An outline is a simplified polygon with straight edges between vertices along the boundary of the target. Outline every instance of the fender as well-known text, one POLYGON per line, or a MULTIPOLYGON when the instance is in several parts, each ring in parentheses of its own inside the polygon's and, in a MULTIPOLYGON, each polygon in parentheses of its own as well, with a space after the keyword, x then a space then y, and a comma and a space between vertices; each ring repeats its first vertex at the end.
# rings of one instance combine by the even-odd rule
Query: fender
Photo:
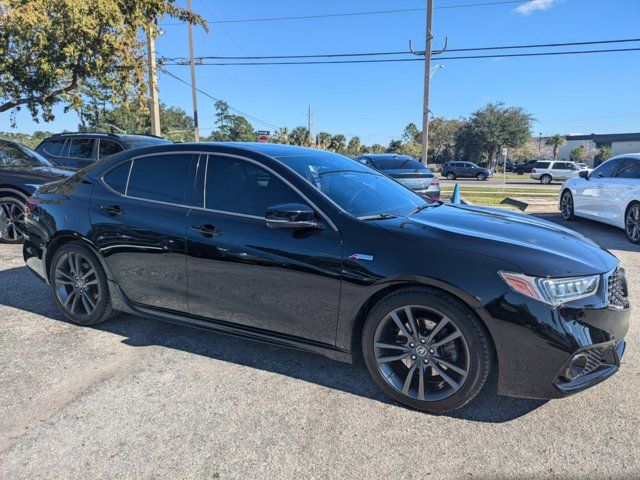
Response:
POLYGON ((28 197, 29 196, 22 191, 14 188, 8 187, 0 186, 0 196, 4 193, 8 193, 19 197, 26 201, 28 197))

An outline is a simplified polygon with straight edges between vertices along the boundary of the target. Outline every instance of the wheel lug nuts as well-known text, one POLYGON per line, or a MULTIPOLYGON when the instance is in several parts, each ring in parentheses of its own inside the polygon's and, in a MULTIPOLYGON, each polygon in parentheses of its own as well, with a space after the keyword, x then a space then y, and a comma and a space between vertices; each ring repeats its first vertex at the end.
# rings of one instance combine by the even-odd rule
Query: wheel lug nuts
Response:
POLYGON ((411 355, 411 359, 414 360, 417 358, 416 355, 411 355))
POLYGON ((420 341, 422 344, 426 343, 426 341, 423 337, 420 341))
POLYGON ((428 359, 424 359, 424 363, 427 364, 429 363, 429 360, 428 359))
POLYGON ((411 348, 415 347, 415 344, 412 342, 409 344, 411 348))
POLYGON ((431 354, 435 353, 436 352, 432 349, 430 349, 429 352, 431 354))

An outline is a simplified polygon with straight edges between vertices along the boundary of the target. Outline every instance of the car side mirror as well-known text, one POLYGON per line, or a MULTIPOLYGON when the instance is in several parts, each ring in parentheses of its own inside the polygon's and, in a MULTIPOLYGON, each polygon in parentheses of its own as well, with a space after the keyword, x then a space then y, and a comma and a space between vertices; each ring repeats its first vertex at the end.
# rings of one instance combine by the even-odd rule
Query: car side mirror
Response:
POLYGON ((578 173, 579 177, 585 179, 585 180, 589 180, 589 173, 587 170, 583 170, 578 173))
POLYGON ((320 229, 324 228, 322 223, 316 219, 315 211, 307 205, 295 203, 293 204, 284 204, 273 206, 268 208, 265 217, 266 224, 268 228, 279 229, 285 228, 292 229, 311 228, 320 229))

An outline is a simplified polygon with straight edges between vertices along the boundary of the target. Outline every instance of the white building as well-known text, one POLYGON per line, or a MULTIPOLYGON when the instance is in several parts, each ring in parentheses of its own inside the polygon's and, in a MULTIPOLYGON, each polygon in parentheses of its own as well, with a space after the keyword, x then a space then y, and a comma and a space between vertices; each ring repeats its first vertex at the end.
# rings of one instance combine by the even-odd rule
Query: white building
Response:
POLYGON ((578 135, 565 135, 567 143, 559 147, 558 160, 570 160, 571 151, 576 147, 581 145, 585 147, 588 162, 592 167, 593 157, 599 147, 607 146, 611 148, 613 156, 628 153, 635 153, 640 152, 640 133, 622 133, 620 134, 600 134, 578 135))

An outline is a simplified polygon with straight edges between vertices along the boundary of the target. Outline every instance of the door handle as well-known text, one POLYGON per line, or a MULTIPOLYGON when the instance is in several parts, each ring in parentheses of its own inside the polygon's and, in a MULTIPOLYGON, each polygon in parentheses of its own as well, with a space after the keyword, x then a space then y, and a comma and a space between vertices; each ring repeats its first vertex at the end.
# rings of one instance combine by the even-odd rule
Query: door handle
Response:
POLYGON ((107 206, 100 206, 101 210, 105 212, 106 214, 110 216, 115 217, 122 215, 125 213, 123 209, 120 206, 116 205, 111 205, 107 206))
POLYGON ((210 237, 219 236, 224 232, 216 229, 213 225, 206 224, 204 225, 193 225, 190 227, 192 231, 199 233, 205 237, 210 238, 210 237))

